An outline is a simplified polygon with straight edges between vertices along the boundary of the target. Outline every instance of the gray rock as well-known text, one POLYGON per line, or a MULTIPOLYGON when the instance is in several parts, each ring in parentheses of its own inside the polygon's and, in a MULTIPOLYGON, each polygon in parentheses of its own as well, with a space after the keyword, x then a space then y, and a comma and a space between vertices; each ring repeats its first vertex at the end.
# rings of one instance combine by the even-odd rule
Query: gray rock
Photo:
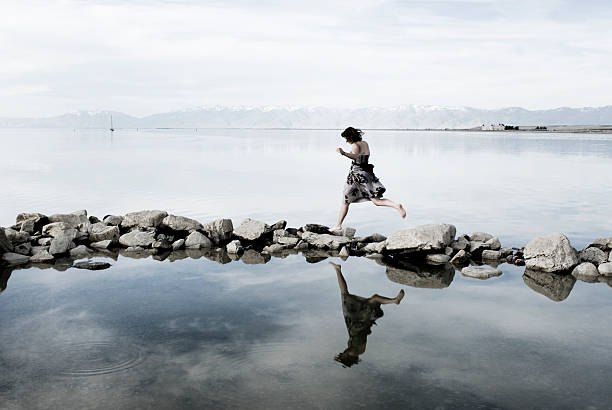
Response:
POLYGON ((283 220, 279 220, 279 221, 270 226, 270 230, 272 231, 280 229, 285 229, 287 225, 287 221, 283 220))
POLYGON ((339 253, 339 256, 345 258, 349 257, 350 255, 348 248, 345 246, 343 246, 339 253))
POLYGON ((574 267, 578 262, 578 258, 577 253, 570 243, 566 236, 560 233, 556 233, 545 236, 533 238, 525 247, 524 252, 524 257, 527 268, 533 270, 540 270, 546 272, 557 272, 566 271, 574 267))
POLYGON ((471 242, 470 241, 470 246, 469 250, 471 254, 473 254, 477 255, 482 253, 483 251, 488 249, 488 245, 483 242, 475 241, 471 242))
POLYGON ((34 255, 35 255, 42 252, 47 251, 49 250, 49 246, 32 246, 31 250, 31 254, 34 255))
POLYGON ((219 219, 212 222, 208 223, 203 226, 203 230, 208 238, 212 240, 217 245, 224 243, 230 240, 234 231, 233 224, 231 219, 219 219))
POLYGON ((482 255, 482 259, 493 260, 498 260, 502 259, 501 252, 496 250, 483 250, 482 255))
POLYGON ((173 242, 170 242, 167 237, 163 234, 160 234, 151 246, 155 249, 163 250, 167 250, 172 249, 173 242))
POLYGON ((473 232, 470 236, 470 241, 475 242, 482 242, 484 243, 493 238, 493 236, 487 233, 481 232, 473 232))
POLYGON ((146 248, 150 247, 155 240, 155 231, 147 231, 133 230, 119 237, 119 243, 126 247, 141 247, 146 248))
POLYGON ((103 222, 105 225, 112 226, 120 226, 123 220, 123 216, 109 215, 108 215, 103 218, 103 222))
POLYGON ((175 241, 174 241, 172 245, 172 249, 174 250, 178 250, 182 248, 184 246, 185 242, 185 240, 183 239, 179 239, 175 241))
POLYGON ((26 242, 15 246, 14 248, 14 252, 17 253, 24 255, 31 255, 32 253, 32 248, 31 244, 26 242))
POLYGON ((93 252, 92 250, 88 248, 84 245, 79 245, 69 251, 70 256, 75 259, 85 258, 86 257, 90 256, 93 252))
POLYGON ((53 238, 47 237, 43 237, 38 240, 38 244, 42 246, 50 246, 52 239, 53 238))
POLYGON ((142 228, 157 228, 168 214, 164 211, 156 210, 144 210, 146 211, 141 211, 129 213, 124 216, 120 226, 123 228, 139 227, 142 228))
POLYGON ((29 242, 31 237, 30 236, 27 232, 19 232, 11 228, 5 228, 4 231, 6 237, 8 241, 14 245, 22 243, 29 242))
POLYGON ((226 249, 227 253, 232 254, 237 254, 241 252, 242 252, 243 248, 239 240, 233 240, 226 245, 226 249))
POLYGON ((450 244, 453 240, 457 229, 453 225, 447 224, 430 224, 419 226, 414 228, 397 231, 391 234, 387 239, 386 249, 390 251, 401 251, 408 252, 438 250, 443 249, 450 244))
POLYGON ((130 246, 125 249, 126 252, 144 252, 145 250, 146 249, 140 246, 130 246))
POLYGON ((384 241, 387 239, 384 235, 377 233, 373 234, 365 237, 361 237, 355 238, 356 243, 357 242, 363 243, 380 242, 384 241))
POLYGON ((450 262, 455 265, 461 265, 466 264, 469 260, 468 253, 464 250, 459 250, 451 260, 450 262))
POLYGON ((286 248, 283 245, 279 244, 273 244, 265 247, 264 247, 262 251, 270 253, 276 253, 280 252, 286 248))
POLYGON ((91 247, 97 249, 109 249, 112 245, 114 242, 111 240, 104 240, 102 241, 94 242, 90 244, 91 247))
POLYGON ((185 240, 185 247, 190 249, 211 248, 213 245, 212 241, 200 232, 195 231, 189 234, 185 240))
POLYGON ((294 247, 301 240, 298 238, 285 236, 283 237, 278 238, 277 242, 282 245, 284 245, 287 247, 294 247))
POLYGON ((478 279, 487 279, 499 276, 503 274, 501 270, 486 266, 480 267, 470 266, 468 267, 464 267, 461 271, 462 275, 478 279))
POLYGON ((450 246, 453 250, 458 251, 465 250, 469 250, 470 246, 470 242, 466 239, 463 237, 459 237, 458 239, 452 242, 451 242, 450 246))
POLYGON ((505 258, 513 254, 513 250, 514 249, 505 247, 506 248, 501 248, 500 251, 502 258, 505 258))
POLYGON ((88 218, 89 223, 92 224, 98 223, 101 222, 100 219, 95 216, 91 216, 91 214, 88 218))
POLYGON ((63 222, 67 228, 71 228, 78 229, 80 226, 89 224, 89 221, 87 217, 87 210, 81 210, 66 214, 54 214, 49 216, 47 220, 51 223, 58 222, 63 222))
POLYGON ((5 229, 1 227, 0 228, 0 254, 3 253, 8 252, 12 252, 14 248, 12 244, 5 234, 5 229))
POLYGON ((338 231, 330 232, 333 234, 338 236, 342 236, 350 238, 353 239, 356 232, 356 229, 355 229, 351 227, 346 227, 338 231))
POLYGON ((541 294, 552 300, 557 302, 565 300, 569 295, 576 281, 576 279, 571 275, 561 275, 554 273, 528 269, 526 269, 523 275, 523 279, 526 285, 536 292, 541 294))
POLYGON ((60 234, 64 232, 70 230, 74 230, 76 233, 76 229, 71 227, 63 222, 55 222, 44 225, 42 229, 42 234, 48 236, 55 237, 60 234))
POLYGON ((428 263, 439 264, 443 264, 449 262, 450 258, 448 255, 444 254, 430 254, 426 255, 426 260, 428 263))
POLYGON ((44 250, 35 254, 29 258, 31 263, 50 263, 54 261, 54 256, 50 254, 47 250, 44 250))
POLYGON ((76 236, 76 229, 68 229, 55 236, 52 240, 50 244, 49 253, 53 255, 62 254, 67 252, 75 246, 73 241, 76 236))
POLYGON ((30 219, 22 222, 20 232, 25 232, 31 235, 32 234, 36 231, 36 222, 34 219, 30 219))
POLYGON ((254 220, 247 218, 235 229, 234 228, 233 234, 241 240, 250 241, 255 241, 261 239, 266 233, 270 232, 270 227, 263 222, 254 220))
POLYGON ((161 223, 161 226, 175 231, 187 231, 191 232, 195 230, 199 230, 203 229, 203 225, 199 221, 189 218, 181 216, 172 215, 168 215, 164 217, 161 223))
POLYGON ((39 224, 48 220, 47 216, 39 213, 21 213, 17 215, 16 219, 16 223, 19 224, 25 221, 32 220, 38 225, 39 224))
POLYGON ((596 265, 606 262, 608 257, 607 253, 600 249, 595 247, 589 247, 579 252, 579 260, 582 262, 590 262, 596 265))
POLYGON ((316 248, 323 249, 340 249, 344 245, 351 241, 349 238, 330 234, 320 234, 314 233, 310 231, 307 231, 302 233, 302 240, 306 241, 310 245, 316 248))
POLYGON ((598 281, 599 273, 597 267, 593 263, 589 262, 583 262, 578 265, 573 269, 571 274, 577 279, 587 282, 593 283, 598 281))
POLYGON ((329 228, 330 227, 318 224, 307 224, 302 227, 303 232, 311 232, 319 234, 328 234, 330 233, 329 228))
POLYGON ((603 263, 598 266, 598 270, 599 274, 607 277, 612 276, 612 262, 605 262, 607 263, 603 263))
POLYGON ((2 255, 2 259, 6 264, 10 266, 14 266, 21 265, 29 263, 30 259, 30 257, 16 253, 11 252, 7 252, 2 255))
POLYGON ((97 242, 109 240, 115 243, 119 240, 120 235, 119 226, 108 226, 103 223, 99 222, 89 226, 89 240, 92 242, 97 242))
POLYGON ((450 257, 452 257, 455 252, 451 247, 446 247, 444 251, 444 254, 450 257))
POLYGON ((294 248, 296 250, 307 250, 309 249, 309 245, 306 241, 300 240, 302 241, 298 242, 294 248))
POLYGON ((107 262, 101 262, 95 261, 97 262, 89 261, 82 261, 84 262, 79 262, 74 264, 72 267, 79 269, 96 270, 101 270, 109 268, 111 264, 107 262))
POLYGON ((378 242, 372 242, 367 244, 363 249, 368 253, 382 253, 385 248, 387 241, 385 240, 378 242))
POLYGON ((263 254, 251 249, 247 249, 241 257, 241 261, 246 264, 263 264, 267 263, 270 259, 270 255, 263 254))
POLYGON ((612 237, 607 237, 603 238, 599 238, 595 239, 591 245, 588 246, 593 246, 601 249, 605 251, 608 251, 612 249, 612 237))
POLYGON ((489 250, 490 249, 496 251, 501 249, 501 244, 499 238, 495 237, 494 237, 490 239, 486 241, 485 240, 485 245, 487 245, 489 250))
POLYGON ((286 230, 284 229, 277 229, 273 231, 273 237, 272 237, 274 242, 278 242, 278 239, 283 237, 290 236, 286 230))

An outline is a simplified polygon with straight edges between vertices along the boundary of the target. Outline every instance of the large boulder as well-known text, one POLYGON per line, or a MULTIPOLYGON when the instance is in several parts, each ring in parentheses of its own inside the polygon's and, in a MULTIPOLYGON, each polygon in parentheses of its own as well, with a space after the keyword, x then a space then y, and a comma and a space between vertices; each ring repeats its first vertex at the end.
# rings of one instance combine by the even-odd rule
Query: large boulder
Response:
POLYGON ((156 210, 145 210, 143 211, 133 212, 125 215, 121 223, 121 228, 129 228, 133 227, 146 228, 157 228, 168 214, 164 211, 156 210))
POLYGON ((192 249, 209 248, 213 246, 212 241, 200 232, 194 231, 185 238, 185 247, 192 249))
POLYGON ((234 235, 241 240, 252 241, 256 241, 262 238, 266 234, 270 231, 270 227, 263 222, 246 218, 233 232, 234 235))
POLYGON ((523 279, 526 285, 536 292, 541 294, 554 301, 560 302, 566 299, 569 295, 576 281, 576 279, 571 275, 561 275, 553 273, 535 270, 526 269, 523 275, 523 279))
POLYGON ((193 219, 182 216, 168 215, 164 217, 161 223, 161 227, 176 231, 187 231, 191 232, 203 228, 202 224, 198 221, 193 219))
POLYGON ((453 241, 456 231, 455 225, 447 224, 430 224, 393 232, 387 239, 386 249, 390 251, 415 252, 419 251, 442 250, 446 248, 453 241))
POLYGON ((63 222, 54 222, 44 225, 42 228, 42 234, 48 236, 55 237, 63 232, 71 229, 76 231, 75 228, 71 227, 63 222))
POLYGON ((7 252, 2 255, 2 261, 6 264, 10 266, 14 266, 26 264, 30 262, 30 257, 16 253, 11 252, 7 252))
POLYGON ((134 230, 119 237, 119 243, 126 247, 141 247, 146 248, 150 247, 155 240, 155 231, 146 231, 134 230))
POLYGON ((31 238, 30 234, 26 232, 17 231, 11 228, 5 228, 4 233, 8 241, 14 245, 22 243, 29 242, 31 238))
POLYGON ((0 253, 11 252, 13 251, 13 246, 12 244, 6 236, 4 228, 0 227, 0 253))
POLYGON ((596 247, 589 247, 579 252, 579 258, 580 262, 590 262, 596 265, 606 262, 608 257, 607 253, 600 249, 596 247))
POLYGON ((233 224, 231 219, 219 219, 206 224, 202 228, 208 238, 212 240, 216 244, 224 243, 230 240, 234 231, 233 224))
POLYGON ((120 232, 118 226, 108 226, 101 222, 93 224, 89 227, 89 240, 92 242, 97 242, 109 240, 115 243, 119 240, 120 232))
POLYGON ((51 223, 58 222, 62 222, 69 228, 73 228, 77 229, 84 225, 88 225, 89 223, 86 210, 81 210, 66 214, 53 214, 48 217, 48 221, 51 223))
POLYGON ((561 233, 554 233, 549 235, 535 238, 528 243, 523 251, 525 262, 527 269, 544 271, 545 272, 560 272, 567 271, 578 264, 578 256, 576 251, 571 245, 567 237, 561 233))
POLYGON ((572 270, 572 274, 576 279, 591 283, 598 282, 599 273, 597 267, 593 263, 589 262, 583 262, 578 265, 572 270))
POLYGON ((311 245, 316 248, 325 249, 340 249, 344 245, 352 241, 347 237, 332 235, 334 234, 320 234, 314 233, 310 231, 307 231, 302 233, 302 239, 311 245))
POLYGON ((54 237, 51 242, 49 250, 49 253, 53 255, 61 254, 65 253, 74 247, 76 245, 72 242, 75 238, 77 233, 76 229, 69 229, 64 231, 63 231, 54 237))

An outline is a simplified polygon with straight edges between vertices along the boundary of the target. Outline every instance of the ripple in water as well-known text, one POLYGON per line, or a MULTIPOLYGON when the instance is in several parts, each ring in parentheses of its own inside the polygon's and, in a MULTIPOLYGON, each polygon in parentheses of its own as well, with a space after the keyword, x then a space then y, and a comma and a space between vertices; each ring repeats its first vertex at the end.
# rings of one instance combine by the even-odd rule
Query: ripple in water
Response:
POLYGON ((116 344, 108 342, 84 342, 63 346, 54 352, 55 369, 62 375, 75 377, 80 376, 91 376, 102 375, 124 371, 136 367, 144 361, 144 355, 142 349, 133 345, 128 345, 116 344))

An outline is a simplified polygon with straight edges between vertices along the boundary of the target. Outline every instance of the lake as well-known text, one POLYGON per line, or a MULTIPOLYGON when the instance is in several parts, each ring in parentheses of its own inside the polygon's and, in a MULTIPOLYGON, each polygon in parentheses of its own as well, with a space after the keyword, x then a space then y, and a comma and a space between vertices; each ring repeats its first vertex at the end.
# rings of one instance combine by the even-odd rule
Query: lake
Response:
MULTIPOLYGON (((0 296, 0 407, 9 409, 84 408, 393 408, 610 409, 608 389, 612 374, 611 287, 605 283, 572 282, 568 296, 559 302, 528 287, 522 277, 524 268, 502 263, 503 276, 483 281, 462 276, 459 272, 446 272, 441 285, 424 282, 417 288, 413 280, 369 258, 306 260, 301 254, 270 258, 265 264, 248 264, 195 252, 172 258, 95 257, 112 263, 111 269, 89 272, 62 266, 1 271, 5 289, 0 296), (358 363, 347 367, 333 358, 348 347, 349 338, 337 276, 329 261, 340 264, 350 293, 365 297, 377 294, 393 298, 402 288, 406 295, 399 305, 386 304, 366 340, 358 363)), ((19 212, 63 213, 83 209, 98 217, 156 208, 203 221, 230 217, 236 227, 246 216, 272 223, 284 218, 292 228, 308 223, 334 224, 349 163, 334 150, 344 145, 337 130, 117 130, 1 129, 0 226, 11 226, 19 212)), ((611 135, 400 131, 367 131, 372 163, 390 198, 403 203, 408 215, 403 221, 393 209, 377 208, 368 203, 352 205, 345 223, 363 236, 376 232, 387 235, 396 230, 427 223, 453 223, 459 233, 488 232, 499 237, 503 246, 522 246, 535 236, 563 231, 577 250, 601 236, 612 236, 611 169, 612 139, 611 135)))

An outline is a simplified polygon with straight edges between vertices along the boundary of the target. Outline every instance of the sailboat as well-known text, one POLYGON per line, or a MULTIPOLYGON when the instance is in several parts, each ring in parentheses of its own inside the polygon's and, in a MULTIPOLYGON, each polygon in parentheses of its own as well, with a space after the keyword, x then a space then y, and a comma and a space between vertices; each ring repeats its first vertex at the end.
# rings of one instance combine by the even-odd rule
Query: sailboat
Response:
POLYGON ((110 127, 110 131, 113 132, 115 130, 113 126, 112 114, 110 117, 110 123, 111 123, 110 127))

